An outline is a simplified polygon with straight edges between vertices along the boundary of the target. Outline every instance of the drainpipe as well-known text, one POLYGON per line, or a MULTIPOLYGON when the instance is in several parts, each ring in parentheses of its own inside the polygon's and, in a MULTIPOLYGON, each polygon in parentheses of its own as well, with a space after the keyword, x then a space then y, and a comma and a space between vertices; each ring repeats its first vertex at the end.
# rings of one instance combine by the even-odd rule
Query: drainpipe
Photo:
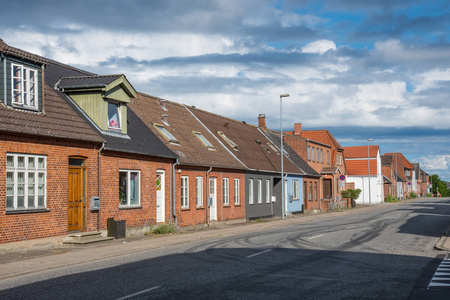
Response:
MULTIPOLYGON (((101 158, 101 153, 105 146, 105 143, 102 143, 102 145, 99 150, 98 153, 98 196, 100 200, 101 198, 101 158)), ((100 215, 101 213, 101 208, 98 210, 97 231, 100 231, 101 223, 100 215)))
MULTIPOLYGON (((210 186, 209 175, 212 170, 212 166, 209 167, 211 168, 207 171, 206 175, 207 185, 207 189, 206 193, 207 197, 206 202, 207 200, 206 207, 206 222, 208 226, 210 226, 208 210, 210 209, 209 203, 209 199, 208 194, 209 194, 210 186)), ((217 196, 217 192, 216 190, 216 194, 217 196)), ((217 203, 216 204, 217 206, 217 203)))
POLYGON ((176 189, 175 171, 175 167, 179 164, 179 161, 177 157, 175 164, 173 164, 172 169, 172 215, 174 219, 174 222, 175 228, 179 228, 177 224, 176 207, 176 193, 175 195, 176 189))
POLYGON ((3 67, 4 75, 3 73, 4 79, 4 96, 3 100, 5 105, 7 105, 7 80, 6 63, 6 58, 2 51, 1 56, 2 61, 3 59, 3 67))
MULTIPOLYGON (((322 214, 321 202, 321 199, 320 194, 322 190, 321 184, 322 182, 321 178, 319 176, 319 181, 318 179, 319 183, 319 210, 322 214)), ((323 192, 322 195, 323 197, 323 192)))

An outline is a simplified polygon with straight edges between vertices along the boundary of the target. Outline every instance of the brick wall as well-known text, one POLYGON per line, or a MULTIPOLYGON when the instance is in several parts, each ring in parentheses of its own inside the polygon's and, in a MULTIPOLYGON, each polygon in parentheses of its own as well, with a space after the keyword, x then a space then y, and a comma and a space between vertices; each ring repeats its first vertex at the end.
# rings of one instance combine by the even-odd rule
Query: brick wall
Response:
MULTIPOLYGON (((95 144, 70 142, 56 139, 36 138, 3 134, 0 139, 0 243, 4 243, 62 235, 67 234, 68 230, 68 161, 70 156, 81 156, 86 158, 87 186, 86 193, 88 199, 97 193, 97 155, 98 151, 95 144), (42 212, 10 213, 6 214, 6 153, 19 153, 41 155, 47 155, 46 207, 48 211, 42 212)), ((88 209, 87 218, 91 218, 91 214, 88 209)))
MULTIPOLYGON (((116 153, 108 151, 103 151, 101 159, 101 167, 102 171, 101 178, 101 208, 100 212, 101 220, 101 229, 107 229, 107 218, 113 218, 116 220, 126 220, 126 227, 138 227, 157 224, 156 219, 156 197, 157 193, 156 188, 156 178, 158 170, 163 170, 165 177, 165 222, 171 221, 171 185, 172 167, 171 160, 153 157, 149 157, 131 154, 121 153, 116 153), (129 208, 119 207, 119 170, 135 170, 140 171, 140 206, 133 208, 129 208)), ((96 228, 96 218, 92 220, 91 226, 96 228)))
MULTIPOLYGON (((209 223, 210 209, 207 207, 209 195, 208 173, 207 175, 208 168, 193 168, 180 166, 176 172, 176 210, 178 218, 178 226, 188 226, 209 223), (181 177, 186 175, 189 179, 189 207, 185 208, 181 208, 181 177), (203 206, 196 207, 196 177, 203 177, 203 206)), ((245 174, 242 172, 235 172, 223 170, 212 170, 209 174, 209 178, 216 178, 216 188, 217 200, 216 204, 217 212, 217 221, 225 221, 245 218, 245 174), (223 178, 229 178, 229 205, 223 206, 223 178), (240 190, 240 205, 234 204, 234 179, 239 178, 240 190)))

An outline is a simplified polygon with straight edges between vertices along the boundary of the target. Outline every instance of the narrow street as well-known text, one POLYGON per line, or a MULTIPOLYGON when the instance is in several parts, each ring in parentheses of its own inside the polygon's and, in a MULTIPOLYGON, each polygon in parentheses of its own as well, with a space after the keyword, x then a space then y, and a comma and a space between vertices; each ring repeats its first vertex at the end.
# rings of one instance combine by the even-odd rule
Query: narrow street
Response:
MULTIPOLYGON (((375 209, 369 208, 356 209, 357 213, 335 213, 306 222, 279 227, 224 237, 219 237, 143 251, 95 261, 37 272, 10 278, 0 281, 0 298, 5 299, 350 299, 444 299, 450 295, 450 289, 445 284, 448 261, 444 260, 446 252, 435 250, 434 246, 450 224, 450 198, 424 198, 394 205, 386 204, 375 209)), ((240 226, 234 227, 239 232, 240 226)))

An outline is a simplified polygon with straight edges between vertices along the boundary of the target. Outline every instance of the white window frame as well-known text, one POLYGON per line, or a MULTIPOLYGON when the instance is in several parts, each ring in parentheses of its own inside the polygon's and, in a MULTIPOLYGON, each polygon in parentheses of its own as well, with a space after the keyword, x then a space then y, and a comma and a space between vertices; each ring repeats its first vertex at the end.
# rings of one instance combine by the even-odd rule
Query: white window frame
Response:
POLYGON ((11 63, 11 99, 13 106, 17 106, 23 108, 37 110, 39 106, 39 89, 38 74, 38 70, 30 67, 19 64, 11 63), (20 68, 21 78, 14 76, 14 67, 20 68), (16 88, 14 85, 14 78, 19 78, 20 84, 19 82, 20 87, 16 88), (15 101, 15 92, 17 92, 21 99, 20 101, 15 101), (34 95, 34 105, 30 104, 31 99, 34 95), (34 94, 32 91, 31 87, 34 82, 34 94), (29 76, 31 72, 35 72, 33 76, 29 76))
POLYGON ((249 179, 249 183, 247 184, 249 184, 248 189, 249 187, 249 204, 254 204, 254 196, 253 183, 253 179, 249 179))
MULTIPOLYGON (((119 179, 120 177, 120 173, 126 173, 127 177, 126 188, 127 188, 126 195, 127 195, 126 204, 121 204, 120 201, 120 197, 119 200, 119 207, 139 207, 141 203, 141 175, 139 170, 138 170, 119 169, 119 179), (131 173, 137 173, 138 177, 137 185, 138 183, 137 192, 137 203, 131 204, 131 189, 130 191, 131 183, 131 173)), ((119 183, 119 189, 120 187, 120 181, 119 183)))
POLYGON ((323 149, 320 149, 320 157, 321 163, 325 162, 323 160, 323 149))
POLYGON ((199 176, 197 177, 196 178, 196 206, 198 207, 202 207, 204 206, 203 197, 203 177, 199 176))
POLYGON ((239 187, 240 182, 239 178, 235 178, 234 181, 234 203, 235 205, 239 205, 240 203, 240 185, 239 187))
POLYGON ((222 131, 218 131, 218 134, 233 148, 236 152, 238 149, 238 147, 236 143, 235 143, 225 135, 222 131))
POLYGON ((189 208, 189 177, 187 176, 181 176, 181 207, 184 208, 189 208))
POLYGON ((225 205, 229 205, 229 178, 223 178, 223 204, 225 205))
POLYGON ((271 199, 270 190, 270 180, 267 179, 266 182, 266 203, 270 203, 271 199))
POLYGON ((307 149, 307 157, 308 161, 311 161, 311 146, 308 146, 307 149))
POLYGON ((40 155, 6 153, 6 194, 5 201, 6 211, 45 209, 46 207, 46 199, 47 193, 46 189, 47 185, 46 181, 47 177, 47 165, 46 156, 40 155), (19 166, 19 158, 23 158, 24 166, 19 166), (23 182, 19 182, 19 174, 23 174, 23 182), (22 194, 19 195, 20 186, 22 186, 22 194), (32 183, 29 176, 33 174, 33 181, 32 183), (30 163, 30 159, 34 160, 34 166, 30 163), (30 201, 30 197, 34 197, 32 201, 30 201), (23 203, 23 205, 19 205, 19 201, 23 203), (13 165, 9 165, 11 161, 13 165))
POLYGON ((257 200, 258 204, 261 204, 262 202, 262 180, 260 179, 258 179, 257 194, 257 200))
POLYGON ((330 153, 328 149, 327 151, 327 165, 331 164, 330 163, 330 153))
POLYGON ((108 101, 107 103, 108 119, 108 128, 114 130, 120 130, 122 129, 121 108, 122 107, 120 103, 112 102, 108 101), (110 123, 109 109, 110 105, 114 105, 117 109, 116 114, 117 112, 118 126, 111 126, 110 123))
POLYGON ((299 200, 299 181, 297 180, 293 180, 293 200, 299 200))

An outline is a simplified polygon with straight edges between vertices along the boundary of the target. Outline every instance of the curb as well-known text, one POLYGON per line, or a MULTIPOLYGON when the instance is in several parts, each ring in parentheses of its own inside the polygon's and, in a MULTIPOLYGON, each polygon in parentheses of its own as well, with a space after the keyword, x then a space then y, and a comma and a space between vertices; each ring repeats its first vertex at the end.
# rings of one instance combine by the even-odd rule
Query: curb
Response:
POLYGON ((450 230, 450 227, 448 227, 446 231, 443 234, 437 243, 434 248, 441 251, 450 251, 450 240, 447 239, 449 238, 448 234, 450 230))

